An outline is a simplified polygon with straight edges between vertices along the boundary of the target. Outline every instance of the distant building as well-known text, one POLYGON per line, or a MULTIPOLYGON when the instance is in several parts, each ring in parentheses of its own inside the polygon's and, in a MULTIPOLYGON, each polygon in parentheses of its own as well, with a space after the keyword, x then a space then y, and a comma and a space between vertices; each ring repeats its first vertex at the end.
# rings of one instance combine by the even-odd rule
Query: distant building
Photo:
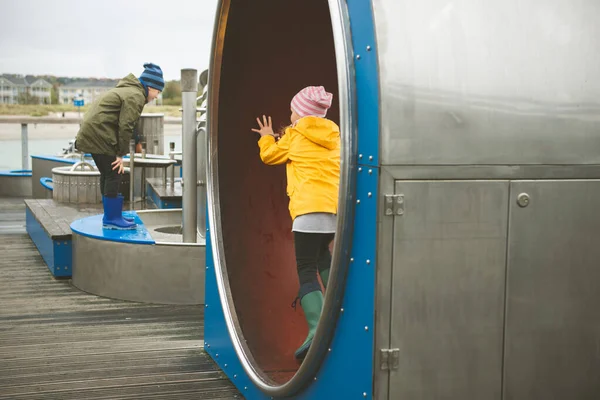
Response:
POLYGON ((83 97, 85 105, 89 104, 96 100, 101 94, 117 86, 118 80, 90 80, 88 81, 79 81, 66 84, 59 87, 59 104, 73 104, 73 99, 77 97, 83 97))
POLYGON ((39 79, 32 77, 26 77, 15 75, 2 74, 4 75, 0 75, 0 104, 19 104, 19 95, 27 93, 37 98, 40 104, 51 104, 51 94, 52 84, 43 79, 39 79))
MULTIPOLYGON (((92 103, 103 93, 113 88, 118 84, 119 80, 91 80, 87 81, 82 81, 74 82, 60 86, 59 89, 59 104, 73 104, 73 99, 77 97, 83 97, 85 105, 92 103)), ((151 103, 153 105, 162 103, 162 92, 158 98, 151 103)))

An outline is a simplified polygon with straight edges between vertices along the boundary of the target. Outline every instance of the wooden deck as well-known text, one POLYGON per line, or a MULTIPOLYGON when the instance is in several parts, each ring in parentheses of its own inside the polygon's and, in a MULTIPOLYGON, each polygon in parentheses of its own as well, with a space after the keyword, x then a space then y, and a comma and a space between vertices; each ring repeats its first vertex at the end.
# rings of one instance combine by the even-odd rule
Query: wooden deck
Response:
POLYGON ((25 232, 25 207, 22 199, 0 199, 0 399, 183 399, 243 399, 241 395, 202 349, 203 341, 203 308, 199 306, 163 306, 119 301, 86 294, 71 286, 69 280, 57 280, 52 277, 37 250, 25 232))

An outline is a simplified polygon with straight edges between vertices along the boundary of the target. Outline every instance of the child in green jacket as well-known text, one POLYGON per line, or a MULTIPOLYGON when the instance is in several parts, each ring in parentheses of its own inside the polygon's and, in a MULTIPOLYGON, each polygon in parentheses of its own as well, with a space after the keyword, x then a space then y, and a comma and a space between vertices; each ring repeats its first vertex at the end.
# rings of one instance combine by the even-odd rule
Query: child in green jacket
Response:
POLYGON ((164 81, 162 71, 159 66, 149 63, 144 65, 144 71, 138 79, 132 73, 122 79, 116 87, 105 93, 96 101, 92 105, 85 115, 76 140, 76 146, 78 150, 91 154, 101 175, 100 185, 104 208, 103 227, 109 229, 135 229, 137 225, 130 219, 124 219, 122 215, 123 197, 118 195, 118 190, 124 169, 122 157, 129 152, 129 143, 132 137, 134 129, 145 105, 155 99, 164 88, 164 81))

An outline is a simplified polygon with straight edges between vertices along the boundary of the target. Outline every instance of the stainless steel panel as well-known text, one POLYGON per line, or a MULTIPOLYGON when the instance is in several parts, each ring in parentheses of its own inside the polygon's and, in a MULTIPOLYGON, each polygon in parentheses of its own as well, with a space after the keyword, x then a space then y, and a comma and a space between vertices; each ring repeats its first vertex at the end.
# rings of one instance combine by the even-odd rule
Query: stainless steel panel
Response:
POLYGON ((31 197, 32 193, 32 178, 29 176, 18 176, 0 176, 0 197, 31 197))
POLYGON ((84 291, 104 297, 149 303, 172 304, 204 304, 205 256, 205 247, 197 245, 183 245, 179 246, 163 245, 145 245, 113 242, 86 237, 73 233, 73 258, 72 275, 73 285, 84 291))
MULTIPOLYGON (((146 146, 147 154, 153 154, 164 155, 164 114, 158 113, 143 113, 138 121, 137 128, 139 132, 142 136, 142 140, 146 142, 146 146)), ((163 178, 163 170, 159 168, 147 168, 145 172, 147 178, 151 178, 155 177, 159 178, 163 178)))
POLYGON ((405 207, 404 216, 394 217, 392 300, 391 347, 400 349, 399 368, 390 372, 390 399, 453 399, 460 400, 471 399, 484 400, 501 398, 501 382, 508 203, 508 181, 397 181, 395 193, 404 195, 405 207))
POLYGON ((79 201, 79 177, 77 176, 66 176, 66 178, 69 183, 69 203, 78 203, 79 201))
MULTIPOLYGON (((390 328, 392 316, 392 283, 393 260, 394 218, 387 217, 380 212, 378 216, 377 233, 378 237, 377 248, 376 291, 376 308, 375 321, 374 398, 380 400, 389 399, 389 371, 380 369, 381 362, 379 349, 391 347, 390 338, 390 328)), ((383 200, 385 194, 393 193, 395 189, 395 181, 387 168, 380 168, 379 200, 383 200)), ((383 210, 383 204, 379 203, 379 209, 383 210)), ((371 174, 379 170, 372 168, 371 174)))
POLYGON ((562 399, 592 400, 600 398, 600 292, 600 214, 598 210, 600 202, 600 180, 586 181, 524 181, 511 183, 506 328, 505 363, 505 400, 562 399), (530 200, 526 207, 517 206, 517 197, 525 192, 530 200))
POLYGON ((52 168, 58 167, 73 166, 69 163, 64 163, 59 161, 55 161, 36 158, 32 157, 32 192, 33 198, 45 198, 47 189, 44 188, 40 183, 40 178, 45 177, 52 177, 52 168))
POLYGON ((442 0, 415 1, 409 0, 373 0, 380 72, 381 123, 381 164, 411 165, 480 164, 600 164, 600 104, 597 97, 600 92, 600 52, 597 39, 600 35, 600 3, 596 1, 546 0, 465 1, 453 2, 442 0))
POLYGON ((483 179, 502 180, 545 179, 600 179, 600 165, 535 165, 513 166, 467 165, 461 166, 384 166, 396 179, 403 180, 479 180, 483 179))

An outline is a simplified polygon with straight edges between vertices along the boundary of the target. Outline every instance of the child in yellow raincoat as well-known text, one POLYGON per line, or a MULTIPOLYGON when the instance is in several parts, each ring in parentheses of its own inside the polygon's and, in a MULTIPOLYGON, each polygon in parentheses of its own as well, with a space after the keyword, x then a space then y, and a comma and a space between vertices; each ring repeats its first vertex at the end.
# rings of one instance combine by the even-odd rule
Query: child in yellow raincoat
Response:
POLYGON ((331 257, 329 246, 335 235, 338 200, 340 165, 340 138, 339 127, 333 122, 325 118, 327 111, 331 105, 333 95, 321 87, 310 86, 303 89, 291 100, 291 126, 286 128, 279 141, 275 140, 280 137, 272 131, 271 117, 256 118, 260 129, 251 129, 261 135, 259 142, 261 160, 268 165, 286 164, 287 184, 287 193, 290 199, 289 210, 293 222, 294 242, 300 287, 298 294, 309 328, 307 338, 294 354, 297 359, 303 359, 308 351, 314 335, 321 313, 323 304, 323 295, 317 277, 318 272, 324 285, 327 286, 331 257))

